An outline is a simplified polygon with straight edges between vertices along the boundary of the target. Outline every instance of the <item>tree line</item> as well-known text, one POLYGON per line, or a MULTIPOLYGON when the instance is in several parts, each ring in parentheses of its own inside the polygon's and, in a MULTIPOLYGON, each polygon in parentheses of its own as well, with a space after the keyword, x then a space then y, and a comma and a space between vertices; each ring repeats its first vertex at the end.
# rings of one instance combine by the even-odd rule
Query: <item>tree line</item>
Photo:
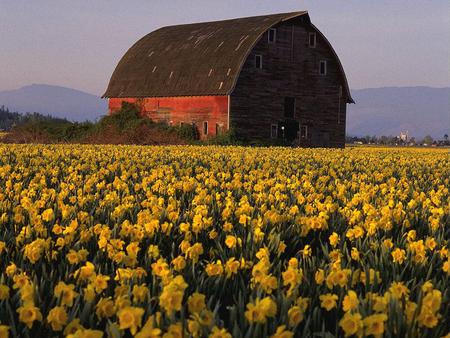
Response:
MULTIPOLYGON (((122 118, 118 124, 121 127, 142 122, 138 119, 134 107, 126 106, 122 108, 123 113, 113 117, 104 117, 99 123, 95 124, 90 122, 78 123, 71 122, 66 119, 58 118, 48 115, 44 115, 36 112, 23 114, 11 111, 3 105, 0 108, 0 131, 11 131, 14 127, 21 126, 33 127, 31 129, 39 129, 52 134, 65 135, 64 138, 68 135, 86 134, 90 130, 96 130, 96 124, 104 125, 106 121, 122 118)), ((346 143, 353 144, 373 144, 377 145, 408 146, 422 145, 427 146, 450 146, 449 136, 445 134, 442 139, 434 140, 429 134, 422 139, 417 139, 414 137, 403 139, 398 136, 370 136, 368 135, 363 137, 351 136, 346 136, 346 143)), ((190 135, 194 132, 188 127, 177 131, 181 138, 195 139, 195 135, 190 135)))
POLYGON ((426 135, 424 138, 418 139, 414 137, 406 138, 402 138, 399 136, 387 136, 383 135, 378 137, 376 136, 371 136, 367 135, 363 137, 351 136, 346 136, 346 143, 355 144, 369 144, 380 145, 403 146, 450 146, 449 135, 445 133, 441 139, 434 139, 430 135, 426 135))
POLYGON ((0 108, 0 131, 11 131, 15 126, 37 122, 62 123, 70 123, 68 120, 54 117, 50 115, 44 115, 36 112, 23 114, 17 112, 11 111, 6 107, 3 104, 0 108))

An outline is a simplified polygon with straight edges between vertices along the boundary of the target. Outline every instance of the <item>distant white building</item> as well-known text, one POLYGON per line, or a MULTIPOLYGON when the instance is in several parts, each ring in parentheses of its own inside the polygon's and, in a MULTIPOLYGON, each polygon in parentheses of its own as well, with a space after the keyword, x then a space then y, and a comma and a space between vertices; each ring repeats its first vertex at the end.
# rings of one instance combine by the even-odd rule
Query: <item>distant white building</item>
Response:
POLYGON ((400 132, 400 134, 398 138, 402 141, 407 142, 408 140, 408 131, 404 132, 400 132))

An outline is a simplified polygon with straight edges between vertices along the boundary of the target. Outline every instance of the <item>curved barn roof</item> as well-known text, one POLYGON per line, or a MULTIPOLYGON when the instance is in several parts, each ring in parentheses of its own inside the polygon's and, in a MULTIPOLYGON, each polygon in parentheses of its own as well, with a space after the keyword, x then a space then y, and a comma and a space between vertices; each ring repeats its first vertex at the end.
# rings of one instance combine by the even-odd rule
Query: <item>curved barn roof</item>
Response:
POLYGON ((309 18, 307 11, 294 12, 210 22, 163 27, 145 36, 134 44, 121 59, 112 76, 107 89, 103 97, 145 97, 219 95, 229 95, 233 90, 243 64, 254 46, 262 35, 271 27, 281 22, 302 16, 309 18))

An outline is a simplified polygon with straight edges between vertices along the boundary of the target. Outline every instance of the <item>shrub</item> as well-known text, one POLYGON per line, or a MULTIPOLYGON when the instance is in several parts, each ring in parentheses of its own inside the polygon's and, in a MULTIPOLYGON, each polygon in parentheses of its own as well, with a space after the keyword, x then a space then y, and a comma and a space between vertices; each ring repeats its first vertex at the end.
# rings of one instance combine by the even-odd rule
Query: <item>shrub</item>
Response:
POLYGON ((139 116, 139 112, 135 105, 127 102, 123 102, 120 110, 110 115, 105 116, 100 119, 99 124, 100 129, 109 126, 114 125, 118 130, 131 129, 136 127, 144 120, 139 116))
POLYGON ((243 143, 236 137, 236 135, 234 129, 230 129, 230 130, 224 133, 215 136, 207 141, 208 144, 217 145, 239 145, 243 143))
POLYGON ((177 131, 177 135, 180 137, 185 139, 191 141, 199 140, 199 134, 198 130, 196 126, 192 124, 182 124, 182 125, 175 127, 177 131))

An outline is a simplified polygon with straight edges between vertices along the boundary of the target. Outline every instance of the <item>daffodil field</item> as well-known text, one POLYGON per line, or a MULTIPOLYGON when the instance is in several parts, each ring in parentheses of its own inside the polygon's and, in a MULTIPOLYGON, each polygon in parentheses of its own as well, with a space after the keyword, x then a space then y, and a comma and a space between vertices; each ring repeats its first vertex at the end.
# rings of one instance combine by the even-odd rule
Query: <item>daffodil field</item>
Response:
POLYGON ((156 147, 89 145, 0 145, 0 337, 130 337, 350 337, 450 337, 450 162, 448 150, 392 148, 348 148, 344 150, 181 146, 156 147))

